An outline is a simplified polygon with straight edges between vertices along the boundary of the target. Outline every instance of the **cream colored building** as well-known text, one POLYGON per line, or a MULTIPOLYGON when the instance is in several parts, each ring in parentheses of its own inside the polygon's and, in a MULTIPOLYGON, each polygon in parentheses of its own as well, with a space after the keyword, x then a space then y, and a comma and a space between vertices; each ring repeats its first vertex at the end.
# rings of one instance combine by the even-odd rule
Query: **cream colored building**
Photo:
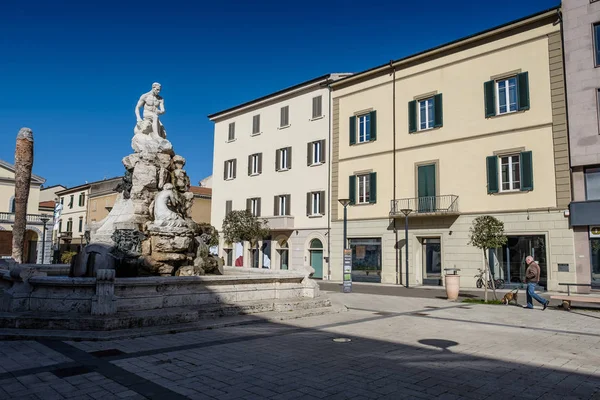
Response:
POLYGON ((86 184, 56 192, 58 201, 62 208, 57 224, 58 227, 55 233, 55 240, 60 247, 60 251, 69 250, 75 251, 76 247, 85 242, 85 229, 87 222, 87 210, 91 186, 91 184, 87 183, 86 184))
MULTIPOLYGON (((48 211, 44 204, 40 202, 40 187, 46 180, 38 175, 32 174, 27 209, 27 220, 23 263, 49 263, 51 258, 52 218, 52 208, 48 211), (44 217, 48 218, 44 229, 44 217), (45 231, 46 240, 42 240, 45 231)), ((15 206, 14 199, 15 191, 14 166, 7 162, 0 160, 0 257, 10 257, 12 253, 12 226, 14 222, 14 211, 15 206)))
POLYGON ((570 199, 569 159, 566 126, 561 41, 556 8, 448 44, 377 67, 332 83, 333 115, 331 274, 334 280, 342 280, 343 208, 337 200, 349 197, 354 203, 348 207, 348 243, 353 255, 353 280, 406 284, 404 209, 411 210, 408 220, 408 280, 410 285, 442 285, 445 268, 460 268, 461 287, 475 287, 477 270, 483 266, 484 257, 481 251, 469 245, 469 229, 476 216, 491 215, 504 221, 508 244, 491 255, 494 275, 518 286, 524 276, 526 255, 533 255, 542 268, 542 285, 557 290, 557 282, 574 282, 575 268, 573 236, 566 213, 570 199))
POLYGON ((257 248, 250 248, 249 243, 221 243, 220 252, 228 265, 282 269, 302 269, 310 265, 315 269, 314 277, 320 278, 328 275, 329 190, 330 130, 331 113, 330 92, 327 85, 348 74, 328 74, 208 116, 215 124, 214 136, 213 195, 211 223, 220 231, 227 211, 248 209, 257 217, 267 220, 271 233, 270 238, 260 242, 257 248))

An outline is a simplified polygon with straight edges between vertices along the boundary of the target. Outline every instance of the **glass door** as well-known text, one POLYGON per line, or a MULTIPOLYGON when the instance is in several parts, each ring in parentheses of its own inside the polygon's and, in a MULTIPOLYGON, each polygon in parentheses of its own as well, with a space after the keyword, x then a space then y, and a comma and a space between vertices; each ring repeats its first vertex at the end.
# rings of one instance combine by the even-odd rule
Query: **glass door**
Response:
POLYGON ((591 271, 592 277, 591 275, 592 284, 600 284, 600 238, 594 238, 590 240, 591 256, 591 271))
POLYGON ((433 212, 436 210, 436 168, 435 164, 419 166, 417 171, 418 177, 418 212, 424 213, 433 212))
POLYGON ((423 238, 422 240, 423 278, 423 285, 441 285, 441 272, 442 268, 441 257, 441 239, 439 238, 423 238))

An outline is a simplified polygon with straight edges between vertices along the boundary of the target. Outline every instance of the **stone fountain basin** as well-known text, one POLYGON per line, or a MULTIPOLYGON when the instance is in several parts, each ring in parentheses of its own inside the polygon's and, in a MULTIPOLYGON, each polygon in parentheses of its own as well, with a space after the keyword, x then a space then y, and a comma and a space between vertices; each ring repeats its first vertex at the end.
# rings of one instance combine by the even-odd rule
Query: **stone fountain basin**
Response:
POLYGON ((234 267, 225 267, 225 275, 212 275, 185 277, 152 277, 118 278, 111 280, 108 285, 114 285, 114 295, 106 296, 105 289, 96 278, 73 278, 65 276, 54 276, 34 275, 22 281, 14 280, 5 270, 0 275, 1 310, 5 312, 18 312, 64 315, 86 315, 97 314, 98 303, 112 303, 110 308, 116 311, 107 314, 131 313, 156 310, 162 310, 219 305, 242 305, 252 303, 273 304, 273 301, 313 299, 319 297, 319 289, 317 284, 306 277, 303 272, 262 270, 234 267))

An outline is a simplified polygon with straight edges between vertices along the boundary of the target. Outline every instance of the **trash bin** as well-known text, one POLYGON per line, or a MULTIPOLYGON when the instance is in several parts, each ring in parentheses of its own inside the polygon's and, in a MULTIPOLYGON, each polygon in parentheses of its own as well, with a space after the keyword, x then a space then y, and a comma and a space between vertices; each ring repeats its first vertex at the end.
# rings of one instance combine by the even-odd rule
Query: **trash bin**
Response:
POLYGON ((458 298, 460 286, 460 275, 457 274, 460 269, 454 268, 446 268, 445 271, 446 271, 445 280, 445 285, 447 297, 448 300, 453 301, 457 300, 458 298))

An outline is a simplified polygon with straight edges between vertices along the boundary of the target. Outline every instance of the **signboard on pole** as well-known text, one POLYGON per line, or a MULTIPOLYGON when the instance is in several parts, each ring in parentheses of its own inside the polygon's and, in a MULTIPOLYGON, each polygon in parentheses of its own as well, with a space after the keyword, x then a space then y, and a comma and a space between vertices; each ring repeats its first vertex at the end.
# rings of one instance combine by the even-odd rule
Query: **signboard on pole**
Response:
POLYGON ((344 249, 343 266, 343 293, 350 293, 352 290, 352 249, 344 249))

